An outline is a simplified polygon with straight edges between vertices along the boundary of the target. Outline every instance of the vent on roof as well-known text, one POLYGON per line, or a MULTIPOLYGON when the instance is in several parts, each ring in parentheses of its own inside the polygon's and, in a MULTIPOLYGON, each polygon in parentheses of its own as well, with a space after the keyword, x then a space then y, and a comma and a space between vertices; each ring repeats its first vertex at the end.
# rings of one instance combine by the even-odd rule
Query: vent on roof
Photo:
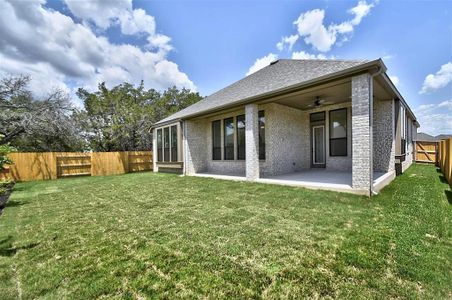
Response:
POLYGON ((276 60, 274 61, 273 61, 269 64, 272 65, 276 64, 279 60, 276 60))

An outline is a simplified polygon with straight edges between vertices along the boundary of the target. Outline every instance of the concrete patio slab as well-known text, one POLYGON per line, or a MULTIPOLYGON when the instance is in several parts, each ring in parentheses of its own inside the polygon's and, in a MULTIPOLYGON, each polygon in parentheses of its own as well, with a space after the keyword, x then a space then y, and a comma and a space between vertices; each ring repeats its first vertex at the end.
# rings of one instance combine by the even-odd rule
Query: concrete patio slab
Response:
MULTIPOLYGON (((352 189, 352 176, 351 172, 330 170, 328 169, 310 169, 308 170, 273 176, 264 177, 254 180, 254 182, 272 184, 300 187, 311 189, 327 190, 339 192, 344 192, 358 194, 366 194, 368 191, 352 189)), ((373 185, 375 192, 379 191, 391 181, 395 176, 394 172, 387 173, 379 172, 374 172, 374 178, 373 185)), ((211 173, 197 173, 193 176, 201 177, 205 177, 218 179, 240 181, 246 181, 246 177, 242 174, 236 174, 230 175, 211 173)))

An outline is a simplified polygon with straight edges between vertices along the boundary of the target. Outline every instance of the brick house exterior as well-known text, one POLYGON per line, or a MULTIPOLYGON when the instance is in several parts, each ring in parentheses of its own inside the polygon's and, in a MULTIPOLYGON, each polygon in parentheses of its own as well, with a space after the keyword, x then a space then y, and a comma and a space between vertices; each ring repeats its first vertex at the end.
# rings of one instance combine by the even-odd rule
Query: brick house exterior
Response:
MULTIPOLYGON (((411 164, 413 155, 413 139, 419 126, 414 115, 385 72, 386 68, 381 59, 371 61, 305 60, 279 60, 185 109, 155 124, 153 128, 155 160, 154 171, 173 171, 186 175, 209 174, 230 175, 252 181, 257 181, 274 176, 320 169, 328 171, 320 174, 342 174, 351 178, 346 191, 369 195, 375 193, 411 164), (376 183, 376 175, 383 179, 376 183)), ((317 189, 324 186, 313 184, 317 189)))

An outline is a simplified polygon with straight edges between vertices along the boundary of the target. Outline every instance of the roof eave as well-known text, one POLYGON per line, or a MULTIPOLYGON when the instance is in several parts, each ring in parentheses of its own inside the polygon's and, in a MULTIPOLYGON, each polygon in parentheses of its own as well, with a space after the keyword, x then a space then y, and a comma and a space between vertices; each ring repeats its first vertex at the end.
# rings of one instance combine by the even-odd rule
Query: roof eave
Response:
POLYGON ((363 72, 367 70, 371 70, 376 67, 377 68, 381 68, 384 74, 387 68, 381 59, 376 59, 350 68, 319 77, 293 85, 244 99, 236 102, 223 105, 205 111, 189 114, 180 118, 166 121, 162 123, 157 122, 152 127, 163 126, 166 124, 176 122, 177 120, 181 121, 192 118, 197 117, 237 106, 254 102, 273 96, 275 96, 311 86, 335 79, 339 79, 343 77, 347 77, 354 74, 363 72))
POLYGON ((396 95, 397 99, 401 101, 407 109, 410 115, 413 119, 417 127, 419 127, 420 126, 418 122, 416 117, 411 109, 407 103, 394 84, 386 73, 384 73, 383 72, 382 77, 391 89, 394 94, 396 95))

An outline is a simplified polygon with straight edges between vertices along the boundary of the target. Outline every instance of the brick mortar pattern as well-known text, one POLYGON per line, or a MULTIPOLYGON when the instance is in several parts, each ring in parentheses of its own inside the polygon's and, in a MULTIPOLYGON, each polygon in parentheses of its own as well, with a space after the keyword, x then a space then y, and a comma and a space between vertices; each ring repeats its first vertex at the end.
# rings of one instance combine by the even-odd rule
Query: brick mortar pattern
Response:
POLYGON ((364 74, 352 77, 352 188, 356 189, 369 190, 370 192, 371 183, 372 164, 371 145, 371 121, 370 96, 372 93, 371 79, 369 74, 364 74))

